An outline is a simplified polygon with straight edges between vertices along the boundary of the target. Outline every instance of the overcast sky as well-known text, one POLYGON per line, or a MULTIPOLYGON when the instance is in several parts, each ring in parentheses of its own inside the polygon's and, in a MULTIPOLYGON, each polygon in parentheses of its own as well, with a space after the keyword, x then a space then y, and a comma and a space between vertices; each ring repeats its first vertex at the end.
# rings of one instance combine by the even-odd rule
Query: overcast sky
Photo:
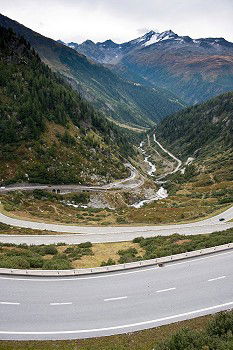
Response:
POLYGON ((0 12, 9 17, 42 34, 57 40, 60 39, 66 42, 74 41, 79 43, 87 39, 95 41, 103 41, 110 38, 117 42, 124 42, 135 38, 152 29, 160 32, 169 29, 181 35, 188 35, 194 38, 205 37, 224 37, 228 40, 233 41, 233 0, 0 0, 0 12))

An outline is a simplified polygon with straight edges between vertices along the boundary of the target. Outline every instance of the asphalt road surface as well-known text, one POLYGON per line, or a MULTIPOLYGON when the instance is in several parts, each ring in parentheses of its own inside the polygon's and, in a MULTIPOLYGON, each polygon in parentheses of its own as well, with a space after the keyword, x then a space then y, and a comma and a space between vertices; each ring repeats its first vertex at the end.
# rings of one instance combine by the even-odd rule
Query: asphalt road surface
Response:
POLYGON ((171 225, 144 226, 106 227, 69 226, 56 224, 48 224, 40 222, 35 222, 11 218, 0 213, 0 222, 13 226, 27 228, 52 231, 58 233, 53 235, 46 235, 46 232, 40 235, 0 235, 0 242, 9 243, 14 243, 18 244, 22 243, 31 244, 55 244, 61 242, 68 244, 72 244, 90 241, 94 243, 113 242, 129 241, 139 236, 148 237, 156 236, 160 235, 165 236, 176 233, 189 235, 209 233, 218 231, 222 231, 227 229, 233 227, 233 222, 229 222, 233 217, 233 206, 231 208, 222 213, 201 221, 192 223, 171 225), (224 221, 218 221, 223 218, 224 218, 224 221))
POLYGON ((46 190, 51 191, 58 191, 61 193, 66 193, 84 191, 106 191, 114 189, 134 189, 139 187, 144 184, 144 179, 139 174, 136 168, 129 163, 124 164, 130 171, 130 176, 127 178, 103 185, 90 186, 80 185, 56 185, 42 184, 24 183, 14 184, 7 186, 0 186, 0 193, 6 193, 14 191, 32 191, 36 189, 46 190))
POLYGON ((103 336, 121 333, 125 333, 157 326, 233 308, 233 251, 226 252, 170 264, 161 267, 152 267, 122 272, 102 274, 90 276, 62 278, 35 278, 4 276, 0 276, 0 339, 5 340, 60 339, 81 338, 103 336))

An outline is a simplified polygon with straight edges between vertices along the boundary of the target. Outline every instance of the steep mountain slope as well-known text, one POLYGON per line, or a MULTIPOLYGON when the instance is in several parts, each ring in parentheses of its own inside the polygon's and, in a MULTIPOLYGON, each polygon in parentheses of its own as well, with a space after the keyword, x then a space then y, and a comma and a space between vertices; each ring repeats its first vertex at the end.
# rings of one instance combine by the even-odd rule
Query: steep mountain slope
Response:
POLYGON ((160 33, 151 31, 143 36, 129 42, 121 44, 117 44, 109 40, 102 43, 94 43, 89 40, 79 45, 74 43, 68 43, 69 46, 99 62, 109 64, 111 69, 118 72, 125 78, 130 79, 142 84, 150 86, 154 86, 167 89, 175 93, 187 103, 192 104, 198 103, 225 92, 233 90, 233 44, 222 38, 211 38, 193 39, 188 36, 180 36, 170 30, 160 33))
POLYGON ((153 87, 145 87, 119 77, 108 69, 91 61, 76 51, 66 46, 61 43, 45 37, 4 16, 0 15, 0 25, 7 28, 12 28, 17 33, 24 36, 36 50, 44 63, 48 64, 53 71, 58 72, 78 91, 98 108, 109 116, 124 123, 146 127, 151 126, 156 122, 165 116, 180 110, 183 106, 172 93, 153 87))
POLYGON ((109 181, 114 178, 126 177, 128 173, 123 164, 123 158, 133 154, 133 148, 127 139, 135 137, 133 133, 120 128, 109 122, 100 113, 96 111, 47 67, 23 37, 18 37, 11 29, 0 28, 0 184, 19 181, 25 181, 45 183, 99 183, 109 181))
POLYGON ((214 149, 218 148, 219 144, 227 148, 233 146, 233 92, 229 92, 210 100, 203 104, 188 108, 174 115, 167 117, 160 123, 156 129, 156 134, 174 148, 174 149, 182 158, 203 152, 206 147, 214 149))
POLYGON ((152 84, 161 87, 174 91, 186 102, 192 104, 198 103, 225 92, 233 90, 233 44, 221 38, 213 39, 202 39, 194 40, 188 37, 171 37, 157 42, 134 51, 123 57, 120 64, 122 66, 132 74, 139 75, 152 84))
POLYGON ((165 118, 156 129, 156 135, 160 141, 164 144, 176 155, 184 161, 188 158, 193 159, 193 164, 199 174, 207 174, 213 182, 219 182, 224 180, 233 181, 233 91, 219 96, 203 104, 191 107, 181 112, 169 117, 165 118))

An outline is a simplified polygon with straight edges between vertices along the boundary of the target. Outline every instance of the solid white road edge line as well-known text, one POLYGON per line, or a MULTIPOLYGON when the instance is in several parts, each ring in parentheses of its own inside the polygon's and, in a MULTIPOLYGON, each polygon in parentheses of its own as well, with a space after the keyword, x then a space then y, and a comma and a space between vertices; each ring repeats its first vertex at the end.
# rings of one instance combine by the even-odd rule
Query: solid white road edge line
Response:
POLYGON ((119 297, 107 298, 103 300, 105 301, 113 301, 118 300, 125 299, 129 298, 126 296, 121 296, 123 297, 119 297))
POLYGON ((182 317, 189 316, 208 311, 216 310, 216 309, 228 307, 233 306, 233 301, 226 303, 212 306, 192 311, 169 316, 152 320, 135 323, 124 325, 115 326, 99 328, 90 329, 86 329, 65 331, 37 331, 39 332, 33 331, 0 331, 0 334, 5 334, 26 335, 39 335, 72 334, 85 333, 98 332, 112 330, 122 329, 134 327, 161 322, 178 318, 182 317))
MULTIPOLYGON (((7 280, 19 281, 38 282, 55 282, 84 280, 91 279, 105 278, 131 274, 139 273, 148 271, 152 270, 157 271, 162 271, 160 267, 159 269, 156 265, 152 267, 143 269, 142 267, 137 270, 133 271, 127 271, 112 274, 108 273, 102 275, 96 276, 93 275, 89 277, 82 277, 78 275, 77 275, 72 278, 50 278, 49 276, 46 278, 40 278, 40 276, 37 277, 39 278, 28 278, 6 277, 0 277, 0 279, 7 280)), ((216 257, 220 256, 233 254, 233 250, 229 252, 217 254, 215 252, 213 255, 205 257, 199 258, 191 258, 185 261, 177 263, 171 263, 166 265, 166 268, 189 263, 189 264, 196 261, 205 260, 216 257)))
POLYGON ((20 303, 16 302, 0 302, 1 305, 20 305, 20 303))
POLYGON ((175 288, 177 287, 174 287, 170 288, 161 290, 157 290, 156 293, 160 293, 169 291, 177 289, 175 288))
POLYGON ((223 279, 227 277, 225 276, 222 276, 214 278, 208 280, 208 282, 210 282, 223 279))

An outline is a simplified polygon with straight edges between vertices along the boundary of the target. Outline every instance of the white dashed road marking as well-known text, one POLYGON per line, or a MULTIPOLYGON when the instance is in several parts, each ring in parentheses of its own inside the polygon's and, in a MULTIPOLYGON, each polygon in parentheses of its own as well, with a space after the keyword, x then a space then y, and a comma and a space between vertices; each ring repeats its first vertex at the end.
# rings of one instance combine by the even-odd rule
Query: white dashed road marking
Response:
POLYGON ((214 278, 208 280, 208 282, 210 282, 223 279, 227 277, 225 276, 222 276, 214 278))
POLYGON ((127 299, 127 296, 122 296, 122 297, 108 298, 103 300, 106 301, 114 301, 118 300, 127 299))
POLYGON ((169 291, 177 289, 175 288, 177 287, 174 287, 170 288, 161 290, 157 290, 156 293, 160 293, 169 291))

